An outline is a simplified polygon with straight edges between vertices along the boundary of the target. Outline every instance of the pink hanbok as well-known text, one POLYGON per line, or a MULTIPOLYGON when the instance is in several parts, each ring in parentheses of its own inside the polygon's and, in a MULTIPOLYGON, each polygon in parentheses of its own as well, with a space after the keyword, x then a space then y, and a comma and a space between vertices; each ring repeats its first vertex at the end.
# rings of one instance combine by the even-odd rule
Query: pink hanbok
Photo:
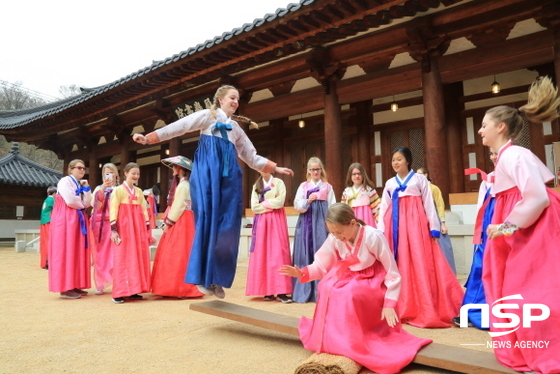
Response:
POLYGON ((149 238, 151 234, 149 230, 149 219, 146 202, 142 192, 138 187, 130 188, 125 182, 114 189, 110 199, 110 219, 112 226, 116 225, 121 241, 119 245, 112 243, 112 249, 114 254, 113 271, 113 281, 112 294, 113 298, 125 297, 150 291, 150 267, 149 238))
POLYGON ((404 330, 399 322, 395 327, 390 327, 386 320, 381 320, 382 308, 387 307, 396 308, 402 280, 386 240, 380 231, 369 226, 361 226, 357 234, 353 245, 343 242, 330 235, 315 255, 315 261, 310 265, 302 269, 303 275, 299 282, 306 282, 316 279, 322 279, 319 283, 318 299, 313 319, 302 317, 298 328, 301 340, 305 348, 309 350, 345 356, 379 374, 388 374, 397 373, 412 361, 420 348, 432 342, 431 340, 418 338, 404 330))
POLYGON ((85 209, 90 206, 91 192, 89 187, 82 187, 79 182, 73 176, 69 175, 61 179, 58 184, 53 211, 51 216, 48 260, 49 292, 64 292, 75 289, 86 289, 91 287, 90 274, 91 260, 88 245, 89 224, 85 209))
POLYGON ((103 192, 100 185, 94 190, 92 203, 93 209, 91 218, 92 240, 91 239, 93 257, 94 271, 94 280, 97 290, 101 291, 111 285, 112 281, 113 255, 112 249, 109 204, 110 197, 113 191, 113 187, 108 188, 103 192))
POLYGON ((279 274, 278 271, 282 266, 291 264, 291 258, 286 216, 284 206, 286 191, 284 183, 281 179, 271 177, 268 182, 263 180, 264 190, 258 195, 253 187, 251 202, 251 208, 254 213, 252 240, 250 251, 246 290, 246 295, 267 295, 292 294, 292 280, 288 277, 279 274))
POLYGON ((356 217, 364 221, 368 225, 374 227, 378 227, 376 222, 379 209, 379 205, 381 201, 377 193, 377 191, 368 186, 361 185, 357 189, 354 186, 346 187, 342 196, 341 202, 349 205, 353 210, 356 217))
POLYGON ((438 244, 432 237, 439 237, 440 225, 429 185, 427 179, 411 171, 404 181, 397 176, 387 181, 383 192, 378 227, 384 233, 395 256, 402 278, 402 288, 399 302, 398 315, 402 322, 418 327, 450 327, 452 318, 458 316, 464 293, 463 289, 453 273, 438 244))
MULTIPOLYGON (((531 321, 529 328, 520 324, 512 328, 495 328, 495 323, 509 323, 510 319, 497 318, 490 312, 490 332, 495 333, 502 332, 506 335, 493 337, 495 355, 500 363, 517 371, 533 371, 546 374, 560 373, 560 338, 558 334, 560 330, 560 298, 557 293, 560 288, 560 194, 546 187, 545 183, 550 181, 555 177, 536 156, 525 148, 513 145, 509 142, 499 150, 492 193, 497 197, 492 223, 499 224, 506 222, 517 225, 519 229, 510 236, 502 236, 487 241, 483 264, 483 280, 487 303, 492 306, 498 299, 519 294, 523 299, 505 300, 497 303, 517 304, 519 309, 507 308, 508 313, 517 315, 520 321, 527 322, 523 317, 523 306, 527 304, 545 304, 550 310, 550 316, 542 321, 531 321), (526 348, 526 343, 547 342, 547 346, 541 346, 526 348)), ((543 313, 535 309, 531 314, 535 317, 543 313)))

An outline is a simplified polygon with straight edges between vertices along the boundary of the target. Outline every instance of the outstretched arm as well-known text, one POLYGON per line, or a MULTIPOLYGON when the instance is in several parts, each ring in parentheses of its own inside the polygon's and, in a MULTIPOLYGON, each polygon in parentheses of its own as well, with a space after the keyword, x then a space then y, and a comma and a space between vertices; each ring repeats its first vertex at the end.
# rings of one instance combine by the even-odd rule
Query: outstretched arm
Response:
POLYGON ((275 168, 275 172, 280 174, 284 174, 289 175, 293 177, 294 176, 294 172, 290 169, 285 167, 280 167, 276 166, 275 168))
POLYGON ((279 269, 279 273, 282 275, 300 278, 302 275, 303 277, 303 271, 302 273, 301 269, 296 266, 284 265, 279 269))

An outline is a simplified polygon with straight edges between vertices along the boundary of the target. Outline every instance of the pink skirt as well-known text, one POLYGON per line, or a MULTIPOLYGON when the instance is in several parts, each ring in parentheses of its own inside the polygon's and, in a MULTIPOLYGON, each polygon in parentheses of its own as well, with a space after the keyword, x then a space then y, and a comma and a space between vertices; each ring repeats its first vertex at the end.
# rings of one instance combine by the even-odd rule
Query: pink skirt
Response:
POLYGON ((370 207, 366 205, 362 206, 352 208, 356 217, 362 220, 368 225, 372 227, 377 228, 377 224, 376 223, 370 207))
POLYGON ((61 195, 56 194, 55 201, 50 224, 51 228, 50 237, 48 248, 49 282, 49 292, 65 292, 74 288, 87 289, 91 287, 90 273, 91 263, 89 250, 87 246, 88 237, 90 234, 87 214, 83 214, 83 223, 88 233, 86 236, 82 234, 78 210, 68 207, 61 195))
MULTIPOLYGON (((399 302, 398 313, 402 322, 418 327, 450 327, 452 318, 458 316, 464 293, 463 289, 446 260, 439 245, 431 238, 428 222, 420 196, 407 196, 399 198, 399 227, 398 254, 397 263, 402 279, 402 284, 399 302)), ((392 231, 392 208, 385 214, 385 235, 393 252, 392 231)))
POLYGON ((112 294, 113 298, 124 297, 136 294, 150 291, 150 260, 148 236, 149 235, 141 205, 123 204, 119 204, 117 227, 122 242, 118 245, 112 242, 112 248, 114 256, 113 269, 113 283, 112 294))
POLYGON ((285 212, 284 207, 280 209, 276 209, 271 212, 259 215, 257 229, 252 240, 254 241, 253 252, 250 253, 246 290, 246 295, 267 295, 288 294, 292 294, 292 279, 279 274, 278 270, 284 265, 291 265, 291 259, 289 241, 285 212))
POLYGON ((185 279, 188 265, 195 228, 193 212, 189 210, 183 212, 177 222, 162 236, 158 245, 152 271, 152 293, 157 295, 164 296, 187 298, 204 296, 194 284, 185 283, 185 279))
POLYGON ((400 323, 392 328, 381 318, 386 290, 384 283, 386 272, 381 263, 376 262, 371 267, 357 272, 347 269, 338 280, 329 278, 335 275, 337 268, 332 268, 319 283, 318 298, 313 320, 302 316, 298 328, 301 340, 305 348, 309 350, 345 356, 379 374, 391 374, 400 372, 402 368, 411 363, 420 348, 432 342, 428 339, 421 339, 407 332, 400 323))
MULTIPOLYGON (((103 290, 111 285, 112 281, 113 260, 114 254, 113 256, 111 237, 111 227, 108 219, 101 223, 100 219, 102 215, 97 215, 92 218, 92 239, 90 242, 92 247, 94 276, 95 285, 97 290, 103 290)), ((107 212, 106 217, 108 218, 109 214, 107 212)))
POLYGON ((48 246, 50 238, 50 222, 39 226, 41 227, 40 228, 40 267, 44 269, 47 265, 48 251, 48 246))
MULTIPOLYGON (((517 371, 528 371, 533 370, 539 373, 560 373, 560 298, 557 293, 560 288, 560 195, 552 190, 547 189, 550 204, 534 224, 527 228, 522 228, 509 237, 501 236, 487 242, 483 262, 483 281, 487 302, 490 306, 497 300, 503 297, 520 294, 523 300, 508 300, 501 303, 518 304, 520 309, 507 308, 507 313, 517 314, 519 321, 529 322, 523 320, 522 305, 529 304, 545 304, 550 310, 550 316, 544 321, 530 321, 530 327, 523 327, 522 323, 512 328, 494 328, 494 323, 507 323, 511 320, 497 318, 490 312, 490 332, 508 332, 519 326, 515 331, 494 338, 494 352, 499 362, 517 371), (530 347, 522 346, 527 342, 548 342, 547 347, 530 347)), ((518 190, 514 188, 497 195, 492 223, 503 223, 516 204, 522 199, 518 190)), ((531 314, 537 316, 541 314, 541 310, 534 310, 531 314)))

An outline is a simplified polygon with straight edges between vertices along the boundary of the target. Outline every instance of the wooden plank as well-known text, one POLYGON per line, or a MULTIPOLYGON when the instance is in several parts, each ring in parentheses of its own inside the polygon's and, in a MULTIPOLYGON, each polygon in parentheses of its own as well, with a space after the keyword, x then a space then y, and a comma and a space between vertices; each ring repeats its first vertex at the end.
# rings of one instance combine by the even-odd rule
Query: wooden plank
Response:
MULTIPOLYGON (((515 374, 518 373, 499 364, 492 353, 472 350, 435 343, 432 343, 420 349, 413 362, 424 365, 464 373, 489 374, 515 374)), ((261 310, 217 300, 192 304, 189 309, 212 315, 295 336, 299 336, 297 329, 299 318, 261 310)))
POLYGON ((299 336, 297 328, 299 322, 298 318, 252 308, 221 301, 218 300, 208 301, 209 302, 194 303, 190 305, 190 309, 200 312, 260 327, 271 330, 289 334, 295 336, 299 336))

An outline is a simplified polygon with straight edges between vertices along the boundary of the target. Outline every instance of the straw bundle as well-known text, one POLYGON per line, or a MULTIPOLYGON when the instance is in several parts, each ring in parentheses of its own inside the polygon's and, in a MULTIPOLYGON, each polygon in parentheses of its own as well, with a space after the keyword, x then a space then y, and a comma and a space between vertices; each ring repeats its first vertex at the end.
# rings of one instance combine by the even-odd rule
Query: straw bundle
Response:
POLYGON ((319 354, 315 353, 300 365, 297 367, 294 374, 358 374, 362 367, 360 364, 344 356, 334 355, 326 353, 321 353, 319 354))

